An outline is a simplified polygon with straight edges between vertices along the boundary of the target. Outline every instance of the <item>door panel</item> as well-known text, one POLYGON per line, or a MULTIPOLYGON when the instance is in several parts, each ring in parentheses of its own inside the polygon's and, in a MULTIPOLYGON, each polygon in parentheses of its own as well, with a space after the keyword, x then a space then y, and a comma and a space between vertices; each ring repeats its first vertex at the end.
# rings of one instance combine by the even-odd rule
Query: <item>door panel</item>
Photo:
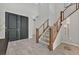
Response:
POLYGON ((16 29, 10 29, 9 32, 9 37, 10 41, 14 41, 14 40, 18 39, 17 36, 16 29))
POLYGON ((17 16, 13 14, 9 14, 9 19, 8 17, 9 21, 9 28, 13 28, 14 29, 15 28, 16 29, 17 24, 16 26, 17 20, 17 16))
POLYGON ((21 16, 21 20, 20 31, 20 38, 23 39, 28 38, 28 18, 26 17, 21 16))
POLYGON ((8 16, 8 27, 9 39, 11 41, 17 40, 18 39, 17 34, 18 33, 17 30, 18 29, 17 26, 17 15, 9 13, 8 16))

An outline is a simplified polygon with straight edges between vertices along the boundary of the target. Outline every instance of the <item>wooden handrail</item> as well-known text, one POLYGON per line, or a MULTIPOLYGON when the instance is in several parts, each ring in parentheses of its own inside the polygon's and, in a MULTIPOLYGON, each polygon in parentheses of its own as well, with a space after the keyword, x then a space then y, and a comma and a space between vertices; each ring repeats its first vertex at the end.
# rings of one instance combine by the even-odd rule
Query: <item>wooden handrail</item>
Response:
POLYGON ((45 31, 48 27, 48 25, 39 36, 39 39, 45 31))
POLYGON ((66 17, 65 17, 63 21, 73 14, 75 11, 78 11, 76 10, 73 11, 73 12, 66 17))
POLYGON ((39 39, 38 41, 39 37, 39 29, 36 29, 36 42, 39 43, 39 39))
POLYGON ((43 34, 49 26, 49 19, 47 19, 40 27, 36 29, 36 42, 39 43, 39 39, 43 34), (40 34, 39 35, 39 31, 42 26, 44 28, 42 30, 44 31, 40 34), (45 24, 47 24, 46 28, 45 25, 45 24))
POLYGON ((48 19, 49 20, 48 18, 38 29, 39 29, 46 23, 48 23, 48 19))
MULTIPOLYGON (((73 14, 73 13, 79 9, 79 3, 74 3, 75 6, 76 4, 76 9, 69 14, 69 15, 65 17, 63 16, 64 17, 63 20, 63 21, 73 14)), ((71 7, 73 5, 72 3, 71 7)), ((63 11, 64 13, 66 12, 64 11, 63 11)), ((69 7, 68 6, 68 8, 69 8, 69 7)))
POLYGON ((74 4, 75 3, 70 3, 63 11, 67 10, 68 8, 74 4))

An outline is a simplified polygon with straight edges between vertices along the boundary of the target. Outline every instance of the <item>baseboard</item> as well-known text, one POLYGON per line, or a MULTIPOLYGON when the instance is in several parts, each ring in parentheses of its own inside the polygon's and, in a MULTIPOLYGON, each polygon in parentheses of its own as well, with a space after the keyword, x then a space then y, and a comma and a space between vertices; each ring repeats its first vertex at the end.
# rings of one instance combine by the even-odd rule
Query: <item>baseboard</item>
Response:
POLYGON ((74 43, 66 41, 62 41, 62 43, 64 43, 72 45, 79 47, 79 44, 74 43))

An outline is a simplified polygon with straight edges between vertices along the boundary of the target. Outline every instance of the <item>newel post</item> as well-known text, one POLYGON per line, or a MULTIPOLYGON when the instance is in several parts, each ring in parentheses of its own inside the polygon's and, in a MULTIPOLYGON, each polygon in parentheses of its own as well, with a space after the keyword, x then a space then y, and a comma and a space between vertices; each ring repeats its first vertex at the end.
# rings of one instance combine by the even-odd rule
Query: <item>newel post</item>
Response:
POLYGON ((79 10, 79 3, 77 3, 78 7, 79 10))
POLYGON ((62 25, 62 10, 60 13, 60 25, 62 25))
POLYGON ((39 29, 36 29, 36 43, 39 43, 39 29))
POLYGON ((76 3, 76 10, 79 9, 79 3, 76 3))
POLYGON ((53 33, 51 27, 48 29, 50 30, 49 35, 49 43, 48 47, 51 52, 53 49, 53 40, 52 42, 53 38, 53 33))
POLYGON ((60 14, 60 22, 62 26, 62 22, 64 19, 64 11, 61 11, 60 14))

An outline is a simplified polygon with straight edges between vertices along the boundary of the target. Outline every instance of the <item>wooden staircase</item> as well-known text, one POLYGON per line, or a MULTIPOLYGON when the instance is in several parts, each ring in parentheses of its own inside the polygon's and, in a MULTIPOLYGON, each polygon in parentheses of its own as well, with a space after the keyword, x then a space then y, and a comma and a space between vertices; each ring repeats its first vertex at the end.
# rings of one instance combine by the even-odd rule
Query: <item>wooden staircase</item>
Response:
POLYGON ((65 20, 75 12, 79 9, 79 3, 72 3, 66 7, 63 11, 60 11, 60 15, 58 19, 53 25, 54 26, 49 26, 49 19, 44 22, 40 27, 36 29, 36 42, 38 43, 42 41, 42 43, 45 43, 48 47, 48 48, 50 51, 53 50, 53 44, 57 36, 57 35, 61 28, 63 20, 64 21, 65 20))

